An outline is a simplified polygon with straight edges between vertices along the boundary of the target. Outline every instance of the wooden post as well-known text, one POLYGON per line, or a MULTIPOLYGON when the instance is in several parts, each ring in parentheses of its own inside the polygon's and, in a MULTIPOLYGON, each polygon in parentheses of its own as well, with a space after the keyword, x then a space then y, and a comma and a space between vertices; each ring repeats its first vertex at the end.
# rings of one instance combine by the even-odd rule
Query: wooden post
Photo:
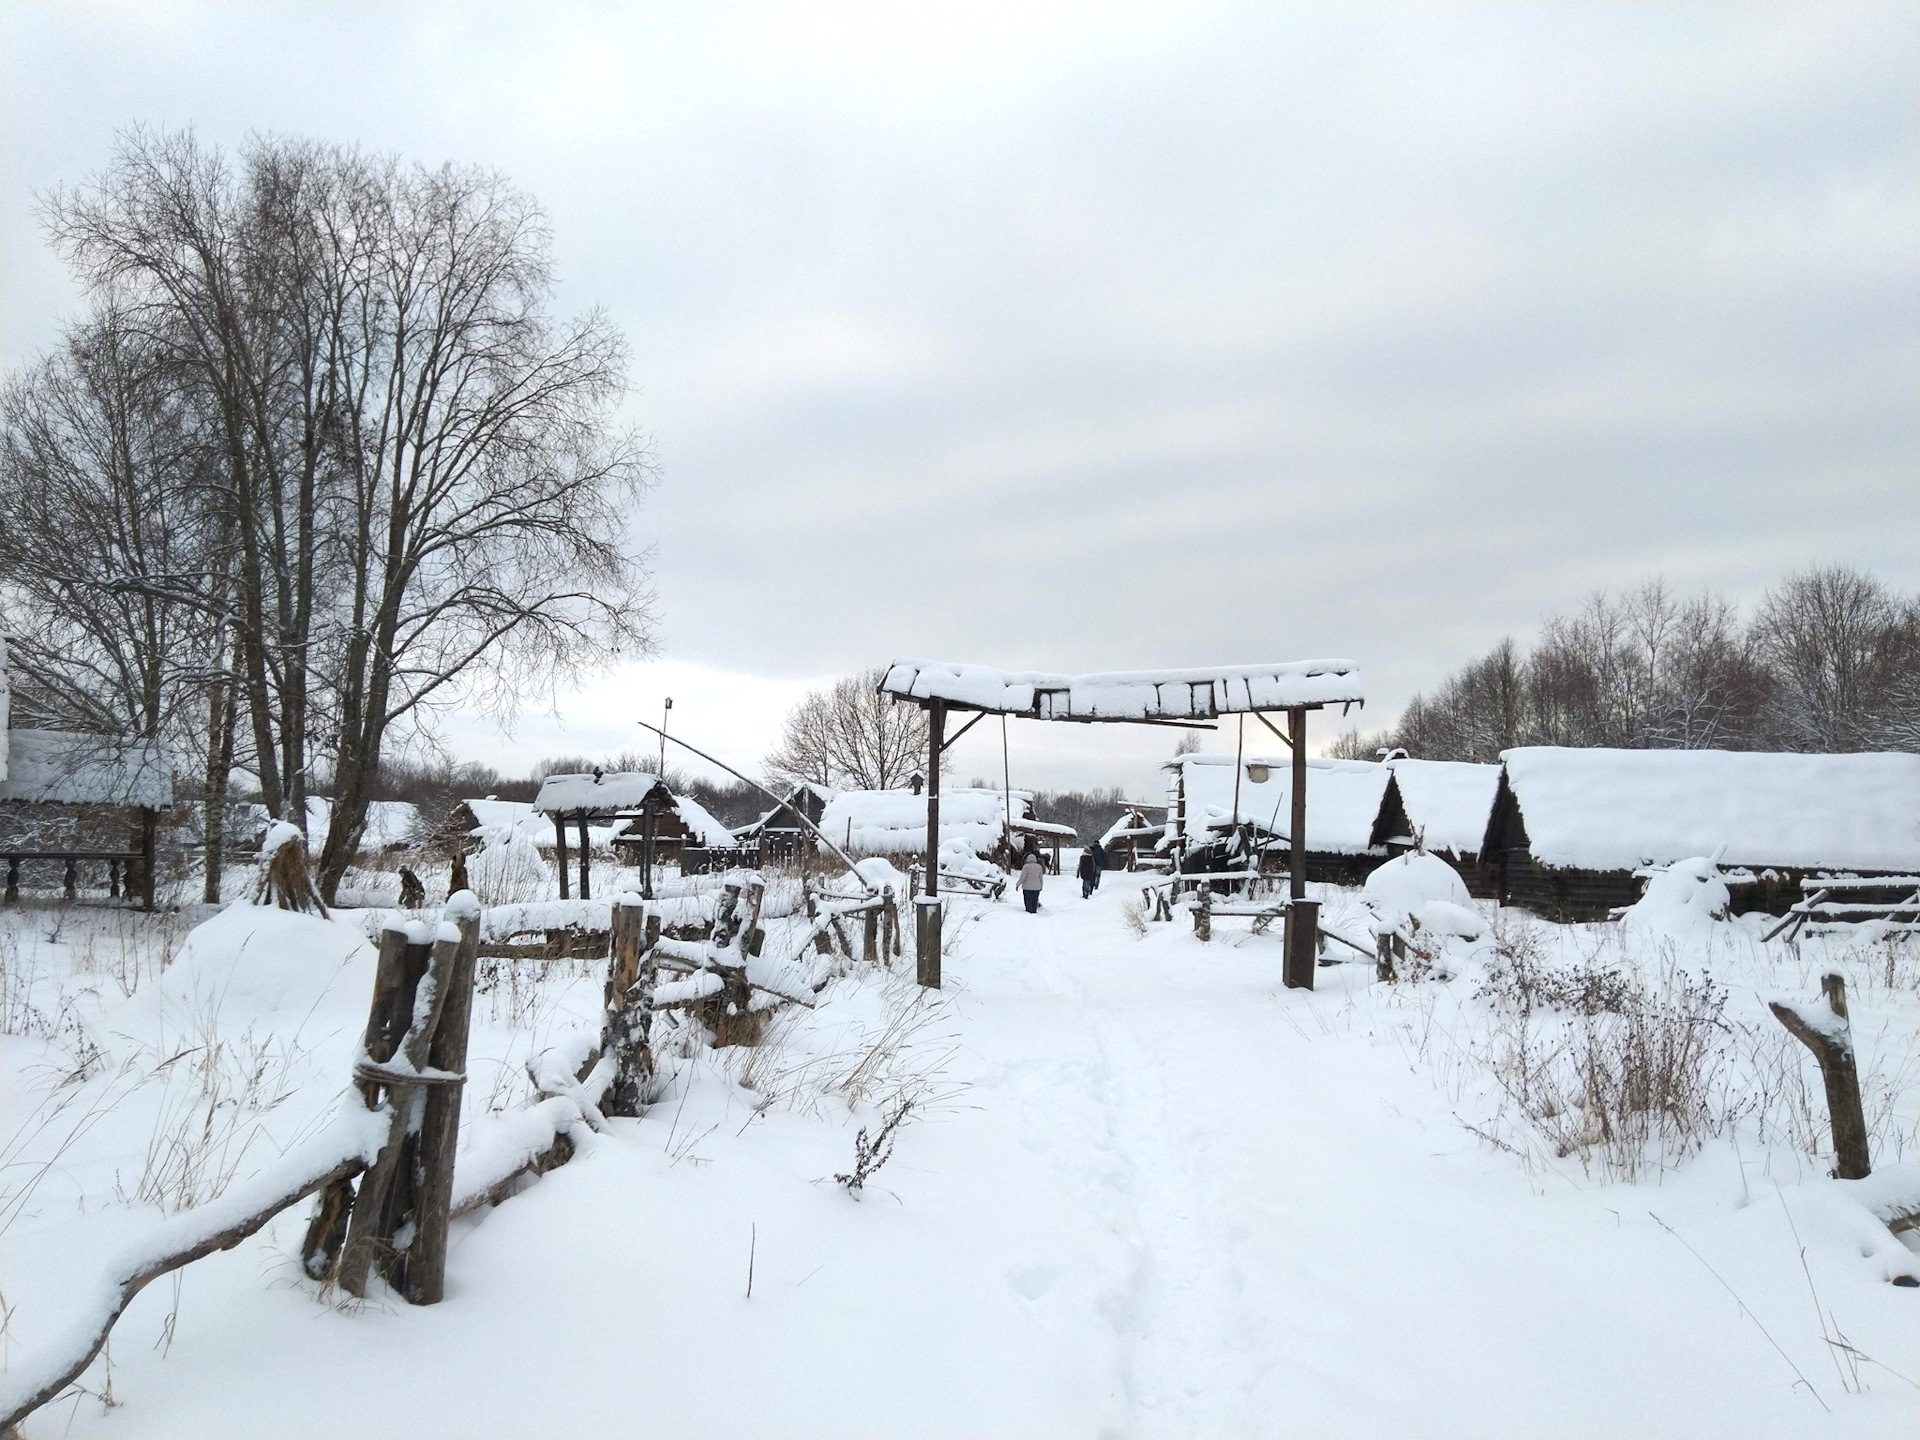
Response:
MULTIPOLYGON (((419 1141, 419 1177, 415 1187, 415 1236, 404 1257, 403 1293, 412 1304, 437 1304, 444 1296, 445 1268, 463 1082, 428 1087, 419 1141)), ((470 892, 450 896, 445 915, 459 927, 459 941, 445 979, 446 993, 428 1051, 428 1066, 436 1071, 465 1075, 481 915, 477 901, 470 892)))
POLYGON ((880 959, 879 934, 880 912, 879 907, 870 905, 863 914, 862 957, 863 961, 869 964, 878 964, 880 959))
POLYGON ((570 898, 569 863, 569 851, 564 818, 557 813, 554 818, 555 825, 560 898, 564 900, 570 898))
POLYGON ((658 915, 644 902, 617 895, 612 906, 611 952, 600 1053, 614 1060, 615 1072, 602 1107, 608 1117, 638 1117, 642 1111, 647 1083, 654 1072, 650 1046, 650 1020, 653 984, 652 945, 658 938, 658 915))
POLYGON ((121 871, 121 862, 116 858, 108 858, 109 899, 118 899, 121 895, 120 877, 121 871))
POLYGON ((1194 930, 1197 938, 1203 942, 1211 942, 1211 913, 1212 891, 1211 883, 1205 883, 1201 885, 1193 916, 1194 930))
POLYGON ((898 957, 902 952, 900 933, 900 923, 897 898, 891 885, 883 886, 884 915, 885 919, 882 941, 883 955, 889 959, 898 957))
MULTIPOLYGON (((364 1176, 355 1199, 338 1268, 339 1284, 347 1293, 364 1298, 371 1273, 378 1271, 398 1283, 401 1259, 395 1248, 396 1238, 416 1216, 415 1182, 423 1109, 417 1115, 414 1100, 420 1084, 377 1081, 385 1090, 391 1110, 387 1140, 364 1176)), ((451 986, 449 981, 461 943, 457 937, 436 939, 431 945, 407 945, 400 1021, 405 1030, 389 1059, 397 1055, 409 1071, 426 1068, 434 1032, 451 986), (416 1013, 415 1001, 423 980, 430 984, 425 1014, 416 1013)))
POLYGON ((14 856, 9 856, 7 862, 6 885, 3 904, 14 905, 19 903, 18 881, 20 860, 14 856))
POLYGON ((1397 978, 1393 942, 1396 937, 1390 932, 1382 931, 1376 935, 1376 980, 1383 982, 1394 982, 1397 978))
POLYGON ((143 909, 150 913, 154 910, 157 860, 157 814, 150 808, 142 808, 141 815, 142 860, 141 865, 141 894, 143 909))
POLYGON ((1293 900, 1288 904, 1283 932, 1283 984, 1288 988, 1314 989, 1318 945, 1317 916, 1318 902, 1307 900, 1293 900))
POLYGON ((1828 972, 1821 980, 1829 1016, 1806 1015, 1801 1007, 1776 1001, 1768 1002, 1773 1015, 1812 1052, 1820 1068, 1825 1085, 1836 1164, 1832 1175, 1842 1179, 1860 1179, 1870 1174, 1870 1155, 1843 979, 1837 972, 1828 972))
POLYGON ((580 899, 590 899, 590 843, 588 818, 585 813, 581 813, 578 818, 580 878, 579 889, 580 899))
MULTIPOLYGON (((389 926, 380 933, 373 990, 362 1048, 369 1059, 380 1062, 390 1059, 401 1028, 400 1006, 406 961, 407 935, 404 929, 389 926)), ((302 1266, 311 1279, 324 1280, 331 1274, 341 1249, 354 1196, 354 1186, 350 1178, 334 1182, 320 1193, 302 1247, 302 1266)), ((356 1081, 367 1110, 378 1108, 379 1086, 373 1081, 356 1081)))
MULTIPOLYGON (((803 881, 805 912, 810 922, 818 921, 819 909, 812 880, 808 878, 803 881)), ((832 946, 826 927, 821 927, 814 933, 813 942, 816 953, 828 957, 833 953, 832 946)))
POLYGON ((933 698, 927 704, 929 747, 927 781, 927 817, 925 893, 916 903, 917 980, 922 986, 938 989, 941 985, 942 920, 938 893, 939 867, 940 771, 946 709, 944 700, 933 698))
POLYGON ((1296 902, 1304 900, 1306 893, 1306 798, 1307 776, 1306 753, 1306 709, 1297 707, 1289 711, 1292 789, 1290 811, 1290 899, 1296 902))
POLYGON ((655 818, 652 807, 643 803, 642 824, 642 897, 651 901, 654 897, 652 874, 654 854, 655 818))
POLYGON ((77 861, 70 856, 65 860, 64 877, 64 900, 68 902, 76 901, 77 895, 77 861))

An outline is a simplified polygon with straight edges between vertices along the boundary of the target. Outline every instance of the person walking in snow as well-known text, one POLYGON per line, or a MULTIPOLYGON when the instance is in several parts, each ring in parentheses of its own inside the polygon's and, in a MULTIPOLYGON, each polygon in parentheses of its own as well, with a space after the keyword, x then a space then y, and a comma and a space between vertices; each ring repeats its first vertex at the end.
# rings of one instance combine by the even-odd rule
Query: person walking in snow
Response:
POLYGON ((1083 900, 1089 898, 1099 883, 1100 867, 1095 848, 1090 848, 1082 851, 1077 868, 1077 873, 1082 885, 1083 900))
POLYGON ((1091 849, 1096 868, 1093 883, 1093 888, 1098 889, 1105 870, 1107 866, 1107 857, 1103 846, 1099 840, 1095 840, 1092 844, 1091 849))
POLYGON ((1044 868, 1037 853, 1027 851, 1020 873, 1019 880, 1028 913, 1037 913, 1044 876, 1044 868))

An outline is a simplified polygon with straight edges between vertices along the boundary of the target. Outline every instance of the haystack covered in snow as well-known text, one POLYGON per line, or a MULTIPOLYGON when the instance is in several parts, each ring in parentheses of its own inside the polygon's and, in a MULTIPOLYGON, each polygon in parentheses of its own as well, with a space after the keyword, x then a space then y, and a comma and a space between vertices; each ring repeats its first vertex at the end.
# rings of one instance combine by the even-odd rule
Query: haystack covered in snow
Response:
POLYGON ((1445 857, 1461 876, 1473 897, 1490 899, 1498 896, 1498 866, 1480 856, 1500 783, 1500 765, 1402 758, 1386 762, 1394 773, 1397 791, 1413 837, 1428 851, 1445 857))
POLYGON ((1896 753, 1818 754, 1527 747, 1505 752, 1503 776, 1482 853, 1500 865, 1502 901, 1560 919, 1599 919, 1639 898, 1637 870, 1716 853, 1732 874, 1732 909, 1780 912, 1800 895, 1799 879, 1817 873, 1910 874, 1920 870, 1920 756, 1896 753))
MULTIPOLYGON (((1376 763, 1314 758, 1307 760, 1306 832, 1304 837, 1308 879, 1354 885, 1389 855, 1388 841, 1407 833, 1391 769, 1376 763)), ((1167 765, 1168 801, 1165 848, 1178 848, 1188 859, 1189 868, 1219 859, 1235 826, 1236 762, 1232 754, 1201 752, 1178 757, 1167 765)), ((1269 864, 1284 867, 1290 842, 1292 781, 1289 757, 1246 756, 1239 762, 1237 823, 1251 832, 1255 845, 1266 844, 1269 864)))

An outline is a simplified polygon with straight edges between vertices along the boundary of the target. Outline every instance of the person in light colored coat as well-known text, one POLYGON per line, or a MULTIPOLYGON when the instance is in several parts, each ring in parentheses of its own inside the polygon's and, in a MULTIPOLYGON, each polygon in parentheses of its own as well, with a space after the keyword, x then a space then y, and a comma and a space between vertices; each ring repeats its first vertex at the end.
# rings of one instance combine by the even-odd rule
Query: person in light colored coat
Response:
POLYGON ((1026 855, 1020 872, 1019 881, 1023 894, 1027 911, 1035 914, 1039 907, 1040 895, 1044 880, 1044 868, 1037 853, 1029 851, 1026 855))

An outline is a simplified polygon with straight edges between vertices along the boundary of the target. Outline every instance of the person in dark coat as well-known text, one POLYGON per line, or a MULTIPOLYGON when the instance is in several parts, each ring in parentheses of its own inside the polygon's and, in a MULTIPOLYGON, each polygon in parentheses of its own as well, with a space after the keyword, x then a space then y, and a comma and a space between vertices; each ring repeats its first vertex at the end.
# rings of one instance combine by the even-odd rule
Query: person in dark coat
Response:
POLYGON ((1094 888, 1098 889, 1105 870, 1107 866, 1107 857, 1103 845, 1097 840, 1092 843, 1091 849, 1096 865, 1096 871, 1094 881, 1094 888))
POLYGON ((1099 864, 1093 849, 1090 847, 1082 851, 1077 866, 1077 873, 1081 883, 1083 900, 1089 898, 1099 883, 1099 864))

